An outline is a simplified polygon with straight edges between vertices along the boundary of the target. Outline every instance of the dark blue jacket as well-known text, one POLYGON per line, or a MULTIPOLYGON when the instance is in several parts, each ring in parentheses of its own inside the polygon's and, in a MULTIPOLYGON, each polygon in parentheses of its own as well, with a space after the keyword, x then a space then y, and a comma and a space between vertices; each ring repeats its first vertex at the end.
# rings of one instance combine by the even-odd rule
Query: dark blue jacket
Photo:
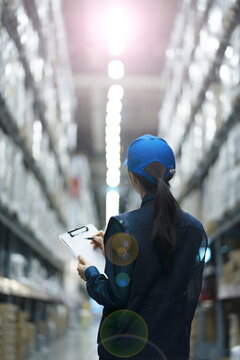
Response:
POLYGON ((101 359, 117 359, 128 358, 134 360, 187 360, 189 356, 189 341, 192 321, 201 290, 202 276, 204 265, 204 258, 207 245, 207 238, 202 225, 196 218, 181 210, 176 226, 176 246, 172 258, 172 264, 168 272, 162 266, 154 246, 151 241, 154 194, 149 192, 144 197, 140 208, 111 218, 108 225, 104 238, 106 261, 105 275, 99 273, 96 267, 92 266, 85 271, 87 282, 87 289, 90 296, 100 304, 104 305, 103 314, 98 334, 98 353, 101 359), (125 257, 126 262, 120 261, 125 257))

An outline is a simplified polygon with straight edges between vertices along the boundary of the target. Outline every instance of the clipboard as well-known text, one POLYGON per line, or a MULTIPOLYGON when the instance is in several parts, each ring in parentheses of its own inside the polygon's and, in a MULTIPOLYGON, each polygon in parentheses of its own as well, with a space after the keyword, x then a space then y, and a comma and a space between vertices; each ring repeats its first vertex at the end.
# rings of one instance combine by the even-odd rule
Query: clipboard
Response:
POLYGON ((100 273, 104 273, 105 265, 105 258, 100 249, 93 249, 93 246, 89 243, 91 242, 90 238, 96 234, 99 230, 92 224, 88 224, 83 226, 82 226, 73 230, 69 231, 59 235, 59 239, 66 245, 73 255, 77 258, 78 255, 82 255, 85 259, 93 265, 97 267, 100 273))

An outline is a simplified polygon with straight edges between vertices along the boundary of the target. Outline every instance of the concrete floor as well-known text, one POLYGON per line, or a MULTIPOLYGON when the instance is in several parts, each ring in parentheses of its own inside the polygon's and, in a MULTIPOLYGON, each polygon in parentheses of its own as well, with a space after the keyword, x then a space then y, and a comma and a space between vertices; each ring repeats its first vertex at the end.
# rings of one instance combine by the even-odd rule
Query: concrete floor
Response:
POLYGON ((98 326, 100 321, 96 320, 91 322, 89 326, 76 327, 69 330, 65 336, 53 342, 48 349, 44 349, 31 358, 31 360, 98 360, 97 351, 97 345, 96 343, 98 326))

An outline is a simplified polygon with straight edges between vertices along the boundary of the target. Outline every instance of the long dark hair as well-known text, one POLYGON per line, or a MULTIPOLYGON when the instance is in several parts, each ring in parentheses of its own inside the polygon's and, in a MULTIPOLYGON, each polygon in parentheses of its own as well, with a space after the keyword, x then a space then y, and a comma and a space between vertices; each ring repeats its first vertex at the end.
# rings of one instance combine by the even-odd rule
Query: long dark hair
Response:
POLYGON ((152 239, 157 251, 159 257, 164 268, 168 268, 171 261, 171 255, 175 248, 176 242, 175 226, 180 208, 178 203, 170 191, 170 186, 169 182, 172 178, 174 174, 174 171, 167 176, 168 172, 166 167, 157 162, 153 162, 144 169, 150 176, 157 180, 157 184, 152 183, 144 176, 134 173, 142 186, 146 191, 156 193, 154 203, 153 222, 152 239))

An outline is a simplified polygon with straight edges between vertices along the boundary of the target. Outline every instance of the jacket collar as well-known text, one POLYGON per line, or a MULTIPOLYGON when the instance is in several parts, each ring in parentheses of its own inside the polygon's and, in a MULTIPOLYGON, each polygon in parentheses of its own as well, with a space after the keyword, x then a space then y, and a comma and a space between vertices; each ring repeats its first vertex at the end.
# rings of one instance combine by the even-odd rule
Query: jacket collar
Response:
POLYGON ((154 200, 155 196, 155 193, 148 192, 150 193, 145 194, 143 198, 142 197, 141 207, 145 206, 146 204, 150 205, 150 203, 154 200))

